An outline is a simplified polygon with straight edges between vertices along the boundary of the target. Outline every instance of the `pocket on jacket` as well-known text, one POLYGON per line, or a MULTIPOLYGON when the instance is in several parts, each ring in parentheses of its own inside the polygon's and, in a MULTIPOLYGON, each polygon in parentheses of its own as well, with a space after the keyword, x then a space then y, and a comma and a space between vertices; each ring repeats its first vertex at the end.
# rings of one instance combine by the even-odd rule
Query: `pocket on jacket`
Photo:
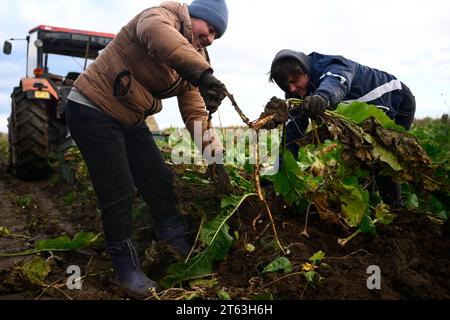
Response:
POLYGON ((132 111, 142 114, 151 110, 154 106, 154 98, 152 94, 136 80, 131 72, 123 63, 120 56, 116 56, 111 59, 111 69, 113 76, 113 97, 124 106, 132 111))

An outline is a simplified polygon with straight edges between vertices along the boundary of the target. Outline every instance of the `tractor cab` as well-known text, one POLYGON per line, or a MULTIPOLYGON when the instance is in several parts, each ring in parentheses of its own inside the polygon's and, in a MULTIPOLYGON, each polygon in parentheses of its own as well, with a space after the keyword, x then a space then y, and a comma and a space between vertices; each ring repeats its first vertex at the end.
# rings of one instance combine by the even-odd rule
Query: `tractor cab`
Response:
POLYGON ((29 31, 27 57, 27 77, 31 77, 36 76, 36 73, 47 75, 51 78, 53 77, 57 80, 62 79, 75 80, 78 74, 86 68, 89 60, 93 60, 98 56, 99 52, 107 46, 114 38, 114 34, 86 31, 39 25, 29 31), (66 62, 55 56, 65 56, 73 60, 66 62), (63 70, 65 66, 72 66, 73 70, 63 70), (52 66, 53 70, 49 70, 49 66, 52 66), (62 74, 58 77, 58 73, 62 74))
MULTIPOLYGON (((99 52, 107 46, 114 38, 114 34, 105 33, 55 27, 44 25, 39 25, 29 31, 29 35, 24 39, 9 39, 12 40, 27 40, 27 54, 26 77, 41 77, 45 75, 58 81, 63 79, 74 80, 79 73, 86 69, 88 62, 93 60, 98 56, 99 52), (53 66, 50 74, 49 66, 53 66), (73 70, 63 70, 72 67, 73 70)), ((3 49, 5 54, 11 54, 12 46, 9 41, 5 41, 3 49)))

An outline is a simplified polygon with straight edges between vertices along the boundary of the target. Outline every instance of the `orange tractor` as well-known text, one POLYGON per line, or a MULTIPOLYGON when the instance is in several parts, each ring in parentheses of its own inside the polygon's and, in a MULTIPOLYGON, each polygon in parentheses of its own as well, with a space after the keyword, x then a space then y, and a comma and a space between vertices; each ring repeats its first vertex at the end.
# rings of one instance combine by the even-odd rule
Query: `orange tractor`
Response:
MULTIPOLYGON (((65 120, 65 111, 68 95, 78 75, 86 68, 89 61, 95 59, 101 50, 105 48, 114 38, 114 34, 69 29, 40 25, 29 31, 29 35, 24 39, 9 39, 13 40, 27 40, 27 59, 26 76, 21 79, 19 86, 15 87, 11 95, 12 104, 10 116, 8 120, 8 133, 10 156, 10 167, 14 175, 25 180, 32 180, 41 178, 47 175, 49 171, 48 159, 51 152, 62 152, 74 144, 68 132, 65 120)), ((4 54, 10 54, 12 49, 11 41, 5 41, 3 48, 4 54)))

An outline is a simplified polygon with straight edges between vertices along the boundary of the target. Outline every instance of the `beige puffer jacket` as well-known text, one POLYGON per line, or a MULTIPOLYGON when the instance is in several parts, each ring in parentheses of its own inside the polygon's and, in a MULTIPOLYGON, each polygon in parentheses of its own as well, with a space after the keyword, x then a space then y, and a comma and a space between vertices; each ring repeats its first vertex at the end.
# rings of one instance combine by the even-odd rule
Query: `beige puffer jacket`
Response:
MULTIPOLYGON (((163 3, 159 6, 146 9, 135 17, 124 27, 120 31, 114 39, 78 79, 74 85, 103 111, 126 126, 133 126, 144 120, 144 114, 153 114, 161 111, 161 105, 158 100, 170 97, 177 96, 180 112, 187 128, 193 137, 194 131, 194 122, 199 120, 202 124, 202 133, 207 129, 207 113, 204 102, 197 88, 193 86, 204 71, 211 68, 209 62, 206 48, 198 51, 192 46, 192 27, 187 5, 169 1, 163 3)), ((219 139, 214 139, 213 145, 220 144, 219 139)), ((207 141, 202 143, 202 150, 208 145, 207 141)))

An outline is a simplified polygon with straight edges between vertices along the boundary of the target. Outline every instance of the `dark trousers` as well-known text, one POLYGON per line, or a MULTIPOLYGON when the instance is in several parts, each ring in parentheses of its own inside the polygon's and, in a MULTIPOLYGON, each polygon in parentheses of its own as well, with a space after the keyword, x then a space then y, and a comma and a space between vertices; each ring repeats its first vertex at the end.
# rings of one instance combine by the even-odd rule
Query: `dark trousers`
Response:
POLYGON ((149 207, 154 221, 165 221, 178 214, 175 207, 175 199, 172 187, 173 179, 173 174, 166 164, 160 151, 156 144, 150 131, 144 122, 133 127, 126 128, 117 121, 98 110, 69 100, 67 105, 66 118, 71 135, 78 147, 87 165, 91 180, 98 199, 100 209, 102 213, 103 226, 106 240, 113 241, 119 241, 127 239, 133 234, 134 228, 132 213, 132 205, 133 195, 136 187, 149 207))
MULTIPOLYGON (((402 96, 401 101, 397 115, 393 119, 395 123, 402 126, 407 130, 411 128, 414 118, 416 107, 415 97, 407 86, 402 83, 402 96)), ((294 141, 303 135, 307 128, 309 122, 307 117, 298 117, 294 120, 287 123, 284 134, 286 141, 286 149, 292 152, 297 159, 299 147, 294 141)), ((401 205, 401 191, 400 184, 394 181, 389 177, 376 175, 376 182, 380 195, 385 203, 392 205, 401 205)), ((282 157, 280 157, 280 166, 282 165, 282 157)))

